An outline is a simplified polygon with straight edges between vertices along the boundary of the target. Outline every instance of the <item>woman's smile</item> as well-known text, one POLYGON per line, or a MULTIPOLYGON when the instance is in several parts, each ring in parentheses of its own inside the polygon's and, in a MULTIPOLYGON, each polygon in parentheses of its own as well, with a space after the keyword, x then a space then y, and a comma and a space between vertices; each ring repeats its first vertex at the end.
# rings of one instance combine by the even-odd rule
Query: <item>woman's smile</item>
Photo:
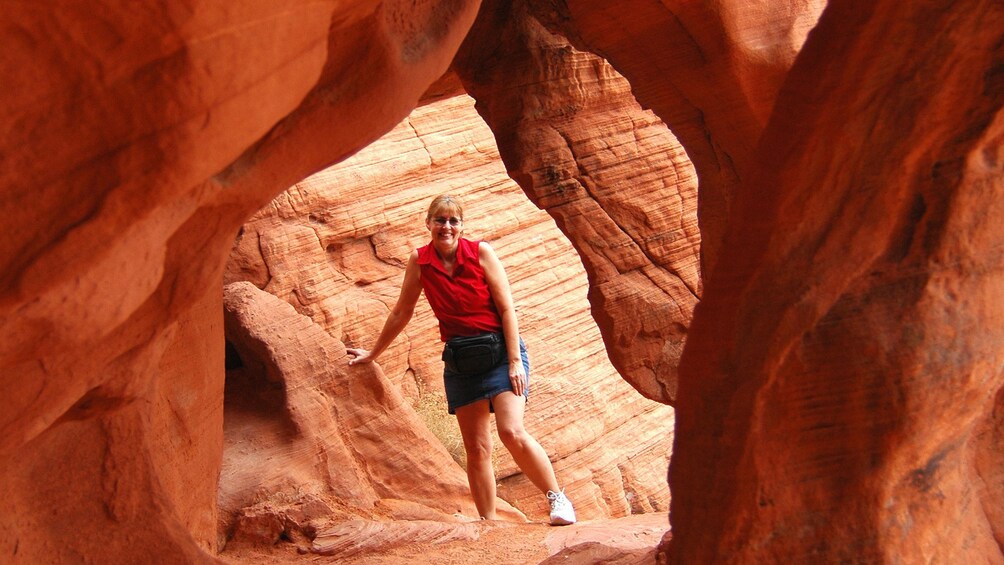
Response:
POLYGON ((432 219, 429 223, 430 229, 435 240, 444 243, 452 245, 460 235, 462 228, 462 219, 451 216, 450 217, 440 216, 432 219))

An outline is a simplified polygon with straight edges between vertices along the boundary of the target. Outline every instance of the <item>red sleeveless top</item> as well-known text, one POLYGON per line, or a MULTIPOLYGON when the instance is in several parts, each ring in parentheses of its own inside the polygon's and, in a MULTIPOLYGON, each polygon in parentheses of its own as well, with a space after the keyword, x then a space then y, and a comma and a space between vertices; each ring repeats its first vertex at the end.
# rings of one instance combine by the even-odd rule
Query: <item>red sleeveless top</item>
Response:
POLYGON ((418 259, 423 290, 430 305, 439 322, 441 338, 444 342, 453 337, 476 335, 481 333, 502 332, 501 319, 488 287, 486 275, 480 264, 478 249, 480 242, 459 238, 453 276, 447 273, 432 243, 418 249, 418 259))

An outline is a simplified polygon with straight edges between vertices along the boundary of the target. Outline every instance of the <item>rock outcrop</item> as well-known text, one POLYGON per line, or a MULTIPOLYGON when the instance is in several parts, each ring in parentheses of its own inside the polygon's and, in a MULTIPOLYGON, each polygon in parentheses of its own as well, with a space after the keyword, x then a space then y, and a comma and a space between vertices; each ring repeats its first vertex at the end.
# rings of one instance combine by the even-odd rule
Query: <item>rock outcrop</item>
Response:
MULTIPOLYGON (((470 521, 478 517, 468 495, 466 475, 376 364, 349 370, 344 346, 289 304, 247 282, 235 282, 223 289, 227 336, 240 360, 227 376, 224 459, 219 492, 224 531, 239 542, 277 543, 281 537, 314 541, 315 534, 335 522, 377 518, 407 520, 420 518, 445 522, 470 521)), ((500 502, 500 517, 518 521, 526 519, 504 502, 500 502)))
POLYGON ((58 10, 23 4, 6 6, 2 27, 5 87, 0 108, 0 207, 6 224, 0 244, 0 372, 6 404, 0 414, 0 495, 6 503, 0 519, 0 554, 28 562, 79 560, 133 562, 159 559, 190 563, 210 561, 218 548, 216 494, 223 443, 223 343, 221 274, 239 226, 283 189, 373 142, 409 114, 428 85, 443 74, 477 12, 476 0, 430 3, 371 1, 287 5, 154 2, 140 6, 60 3, 58 10))
MULTIPOLYGON (((327 552, 336 553, 339 565, 397 565, 401 563, 430 562, 449 564, 494 563, 500 565, 552 564, 575 565, 594 565, 601 562, 613 565, 641 565, 653 563, 658 542, 668 521, 666 513, 649 513, 623 518, 592 521, 568 528, 554 528, 544 524, 516 524, 511 522, 487 521, 460 523, 433 522, 417 520, 386 522, 359 520, 345 522, 318 532, 318 549, 324 556, 316 559, 334 560, 327 552)), ((229 548, 220 557, 223 562, 237 565, 247 563, 299 563, 312 558, 298 553, 292 544, 281 544, 275 547, 260 544, 243 546, 236 550, 229 548)))
POLYGON ((1004 209, 1004 4, 987 2, 946 5, 930 2, 894 6, 881 2, 866 7, 832 2, 810 36, 785 82, 758 148, 759 163, 737 196, 716 269, 705 280, 705 296, 695 315, 681 369, 676 450, 671 471, 674 535, 668 554, 674 563, 806 560, 932 563, 1001 562, 1002 453, 1000 439, 1004 353, 1004 325, 998 311, 1004 288, 1001 266, 1004 224, 996 220, 1004 209))
POLYGON ((737 190, 758 163, 757 142, 774 109, 774 101, 801 46, 827 3, 819 0, 797 0, 781 3, 758 0, 726 0, 713 5, 676 0, 614 4, 597 0, 566 0, 560 3, 527 0, 526 9, 549 28, 568 38, 578 49, 600 54, 631 82, 633 92, 642 105, 653 110, 679 138, 700 179, 699 207, 704 271, 710 271, 716 262, 737 190))
POLYGON ((630 85, 601 58, 574 50, 565 40, 550 33, 527 12, 523 1, 487 3, 453 64, 466 89, 478 100, 477 108, 494 132, 508 172, 538 206, 548 211, 576 247, 589 274, 589 299, 612 361, 624 378, 648 398, 671 404, 676 397, 676 372, 692 313, 700 295, 700 237, 697 230, 697 196, 695 172, 679 142, 652 113, 643 111, 631 94, 630 85))
MULTIPOLYGON (((691 159, 700 187, 701 287, 669 275, 676 260, 605 272, 591 304, 612 357, 621 368, 638 336, 639 358, 671 361, 686 335, 682 360, 624 372, 636 388, 675 404, 677 426, 670 479, 673 532, 658 557, 672 563, 805 561, 1002 562, 1004 351, 1000 318, 1004 139, 1004 6, 997 0, 824 2, 529 0, 525 3, 484 2, 483 15, 502 52, 544 45, 528 58, 548 67, 547 54, 563 54, 551 70, 512 77, 567 77, 568 62, 595 61, 581 76, 603 76, 596 60, 562 50, 527 17, 605 61, 627 79, 637 100, 667 124, 691 159), (622 281, 642 274, 655 311, 692 289, 693 312, 639 326, 603 318, 609 303, 643 304, 622 281)), ((210 562, 218 549, 216 487, 223 451, 224 349, 221 278, 237 229, 278 193, 377 140, 415 108, 422 93, 447 70, 482 5, 476 1, 416 2, 366 0, 287 5, 154 2, 140 6, 12 3, 4 8, 0 155, 0 372, 6 404, 0 414, 1 555, 15 561, 210 562)), ((565 157, 552 179, 514 143, 535 99, 508 93, 492 69, 510 63, 482 48, 464 50, 456 68, 499 140, 500 152, 521 187, 538 202, 566 180, 598 179, 599 162, 565 157)), ((622 257, 575 237, 584 232, 607 237, 613 217, 645 219, 606 193, 567 223, 553 210, 588 269, 621 268, 622 257)), ((569 151, 587 149, 585 135, 561 140, 569 151)), ((629 239, 643 243, 651 229, 640 221, 629 239)), ((561 104, 550 100, 542 109, 558 121, 561 104)), ((533 82, 512 81, 511 89, 539 90, 533 82)), ((574 123, 582 97, 563 116, 574 123)))
MULTIPOLYGON (((586 299, 587 280, 580 261, 548 215, 534 207, 505 173, 490 132, 454 79, 452 93, 436 88, 439 98, 423 105, 384 137, 346 161, 299 182, 261 210, 243 226, 225 275, 226 282, 246 280, 289 303, 313 323, 313 333, 358 347, 371 346, 398 294, 408 253, 429 241, 424 214, 431 198, 446 191, 466 202, 464 236, 489 240, 506 266, 531 359, 531 395, 526 425, 552 457, 557 474, 583 520, 667 510, 669 497, 664 476, 671 443, 672 408, 640 397, 610 365, 586 299)), ((452 473, 460 472, 463 452, 454 418, 446 413, 438 328, 426 301, 421 299, 411 324, 379 360, 383 372, 410 404, 396 409, 410 414, 413 406, 454 455, 441 456, 438 465, 450 463, 452 473)), ((548 518, 542 495, 522 475, 496 437, 496 457, 500 496, 537 521, 548 518)), ((430 450, 395 428, 363 430, 344 422, 337 426, 345 434, 378 435, 389 449, 430 450)), ((328 465, 366 468, 385 455, 357 449, 324 457, 328 465)), ((345 358, 298 360, 323 371, 349 372, 345 358)), ((438 476, 452 476, 431 466, 427 473, 412 474, 411 480, 436 487, 438 476)), ((339 492, 340 506, 372 507, 366 496, 351 497, 351 489, 339 492)), ((285 347, 289 357, 316 357, 308 347, 285 347)), ((284 410, 295 411, 301 402, 287 395, 284 410)), ((352 399, 361 414, 370 408, 361 396, 352 399)), ((224 462, 242 450, 231 443, 225 451, 224 462)), ((224 473, 223 488, 230 488, 241 481, 224 473)), ((402 490, 397 496, 417 501, 425 499, 402 490)), ((477 515, 465 505, 449 503, 469 516, 477 515)), ((330 435, 313 426, 318 442, 330 435)), ((350 379, 370 380, 369 376, 352 374, 350 379)), ((274 333, 260 332, 266 344, 274 333)))

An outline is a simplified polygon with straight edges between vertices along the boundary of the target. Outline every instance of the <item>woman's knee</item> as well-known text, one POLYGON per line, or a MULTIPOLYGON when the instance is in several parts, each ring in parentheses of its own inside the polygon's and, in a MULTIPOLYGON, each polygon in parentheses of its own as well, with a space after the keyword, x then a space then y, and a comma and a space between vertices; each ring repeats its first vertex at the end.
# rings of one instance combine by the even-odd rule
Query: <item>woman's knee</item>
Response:
POLYGON ((465 452, 467 460, 469 464, 477 464, 491 461, 493 448, 491 438, 479 438, 473 441, 465 442, 465 452))
POLYGON ((520 425, 499 425, 498 430, 499 438, 507 448, 519 447, 526 443, 528 435, 524 427, 520 425))

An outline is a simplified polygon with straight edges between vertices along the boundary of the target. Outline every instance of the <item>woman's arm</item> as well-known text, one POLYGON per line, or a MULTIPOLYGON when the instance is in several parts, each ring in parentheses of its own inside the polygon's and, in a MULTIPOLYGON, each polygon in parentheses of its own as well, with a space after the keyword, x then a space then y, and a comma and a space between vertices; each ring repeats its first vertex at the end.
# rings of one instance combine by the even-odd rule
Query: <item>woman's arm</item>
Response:
POLYGON ((375 344, 371 350, 356 348, 347 348, 347 353, 352 357, 349 361, 349 365, 372 362, 376 360, 386 349, 407 325, 413 315, 415 307, 422 291, 420 275, 420 269, 418 265, 418 252, 416 249, 409 258, 400 294, 396 303, 387 318, 380 334, 375 344))
POLYGON ((523 395, 526 385, 526 373, 522 361, 519 344, 519 328, 514 304, 508 279, 502 264, 492 247, 486 242, 482 241, 479 246, 479 255, 480 263, 485 273, 490 292, 501 317, 504 335, 509 359, 510 377, 513 387, 513 392, 518 395, 523 395))

